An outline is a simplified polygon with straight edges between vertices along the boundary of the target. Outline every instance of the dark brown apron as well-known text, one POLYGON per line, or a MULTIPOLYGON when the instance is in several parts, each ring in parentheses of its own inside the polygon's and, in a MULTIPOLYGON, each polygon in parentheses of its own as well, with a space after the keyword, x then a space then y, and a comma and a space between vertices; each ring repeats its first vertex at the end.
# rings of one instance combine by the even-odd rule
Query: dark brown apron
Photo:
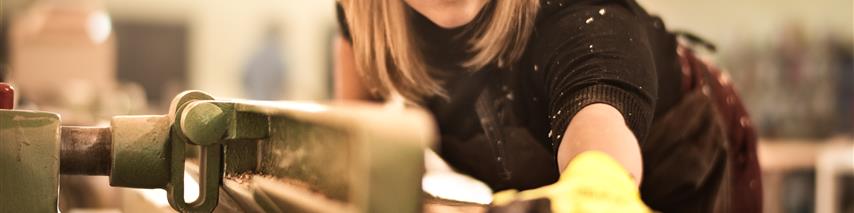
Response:
POLYGON ((729 78, 716 67, 700 59, 689 48, 679 47, 678 51, 684 75, 683 88, 685 95, 680 102, 664 115, 654 122, 648 137, 641 150, 644 157, 644 177, 641 186, 641 193, 644 201, 654 209, 663 212, 762 212, 762 190, 759 167, 756 154, 757 136, 744 107, 731 84, 729 78))

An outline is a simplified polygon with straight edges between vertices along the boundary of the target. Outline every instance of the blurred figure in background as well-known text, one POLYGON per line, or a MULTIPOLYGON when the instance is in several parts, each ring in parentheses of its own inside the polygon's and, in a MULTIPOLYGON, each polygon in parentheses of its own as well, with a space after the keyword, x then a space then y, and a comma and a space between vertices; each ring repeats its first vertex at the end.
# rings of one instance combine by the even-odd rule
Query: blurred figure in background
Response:
POLYGON ((248 98, 252 99, 269 100, 281 99, 284 92, 283 82, 287 82, 283 78, 286 74, 285 65, 282 59, 281 44, 279 40, 281 37, 279 28, 271 24, 260 43, 251 54, 244 68, 243 83, 248 98))

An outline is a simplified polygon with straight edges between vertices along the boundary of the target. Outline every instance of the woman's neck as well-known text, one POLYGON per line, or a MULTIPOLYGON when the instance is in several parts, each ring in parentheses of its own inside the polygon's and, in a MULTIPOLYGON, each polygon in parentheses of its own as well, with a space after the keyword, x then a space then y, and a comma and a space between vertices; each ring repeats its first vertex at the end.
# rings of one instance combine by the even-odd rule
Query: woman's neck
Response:
POLYGON ((487 0, 405 0, 406 3, 416 11, 429 19, 430 21, 443 28, 449 29, 458 27, 467 24, 473 20, 484 6, 487 0))

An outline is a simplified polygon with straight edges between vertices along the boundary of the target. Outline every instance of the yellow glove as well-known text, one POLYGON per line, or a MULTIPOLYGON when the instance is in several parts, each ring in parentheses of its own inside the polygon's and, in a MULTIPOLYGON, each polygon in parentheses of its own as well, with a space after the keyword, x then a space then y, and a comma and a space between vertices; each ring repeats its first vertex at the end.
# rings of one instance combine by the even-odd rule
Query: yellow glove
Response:
POLYGON ((637 187, 626 170, 617 162, 607 154, 597 151, 588 151, 580 154, 575 157, 561 175, 560 180, 554 184, 535 189, 519 192, 515 190, 509 190, 496 193, 493 197, 493 206, 500 208, 509 204, 514 201, 528 201, 540 199, 547 199, 550 203, 551 212, 566 213, 607 212, 646 213, 651 211, 642 201, 637 187))

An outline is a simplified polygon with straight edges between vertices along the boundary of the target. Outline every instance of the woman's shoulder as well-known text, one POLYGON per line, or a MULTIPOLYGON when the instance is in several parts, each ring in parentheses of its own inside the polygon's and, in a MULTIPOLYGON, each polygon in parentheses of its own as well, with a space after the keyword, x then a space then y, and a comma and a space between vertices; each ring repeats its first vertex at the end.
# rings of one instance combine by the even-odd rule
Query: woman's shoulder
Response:
POLYGON ((634 0, 540 0, 540 4, 541 14, 549 15, 553 15, 557 13, 575 10, 580 8, 602 6, 620 6, 635 12, 645 13, 642 7, 634 0))
POLYGON ((572 22, 579 25, 582 24, 589 24, 595 20, 595 16, 603 16, 632 21, 644 21, 649 19, 649 14, 639 5, 633 0, 540 0, 540 10, 537 21, 538 26, 548 25, 575 20, 582 20, 579 22, 572 22), (592 21, 588 21, 589 18, 594 18, 592 21))
POLYGON ((579 47, 600 46, 593 43, 605 42, 607 44, 625 43, 628 47, 646 48, 642 44, 650 37, 658 35, 657 31, 666 32, 662 25, 655 23, 657 19, 650 15, 633 0, 541 0, 541 10, 537 18, 535 27, 529 45, 533 55, 542 54, 551 55, 552 51, 566 47, 579 47))

